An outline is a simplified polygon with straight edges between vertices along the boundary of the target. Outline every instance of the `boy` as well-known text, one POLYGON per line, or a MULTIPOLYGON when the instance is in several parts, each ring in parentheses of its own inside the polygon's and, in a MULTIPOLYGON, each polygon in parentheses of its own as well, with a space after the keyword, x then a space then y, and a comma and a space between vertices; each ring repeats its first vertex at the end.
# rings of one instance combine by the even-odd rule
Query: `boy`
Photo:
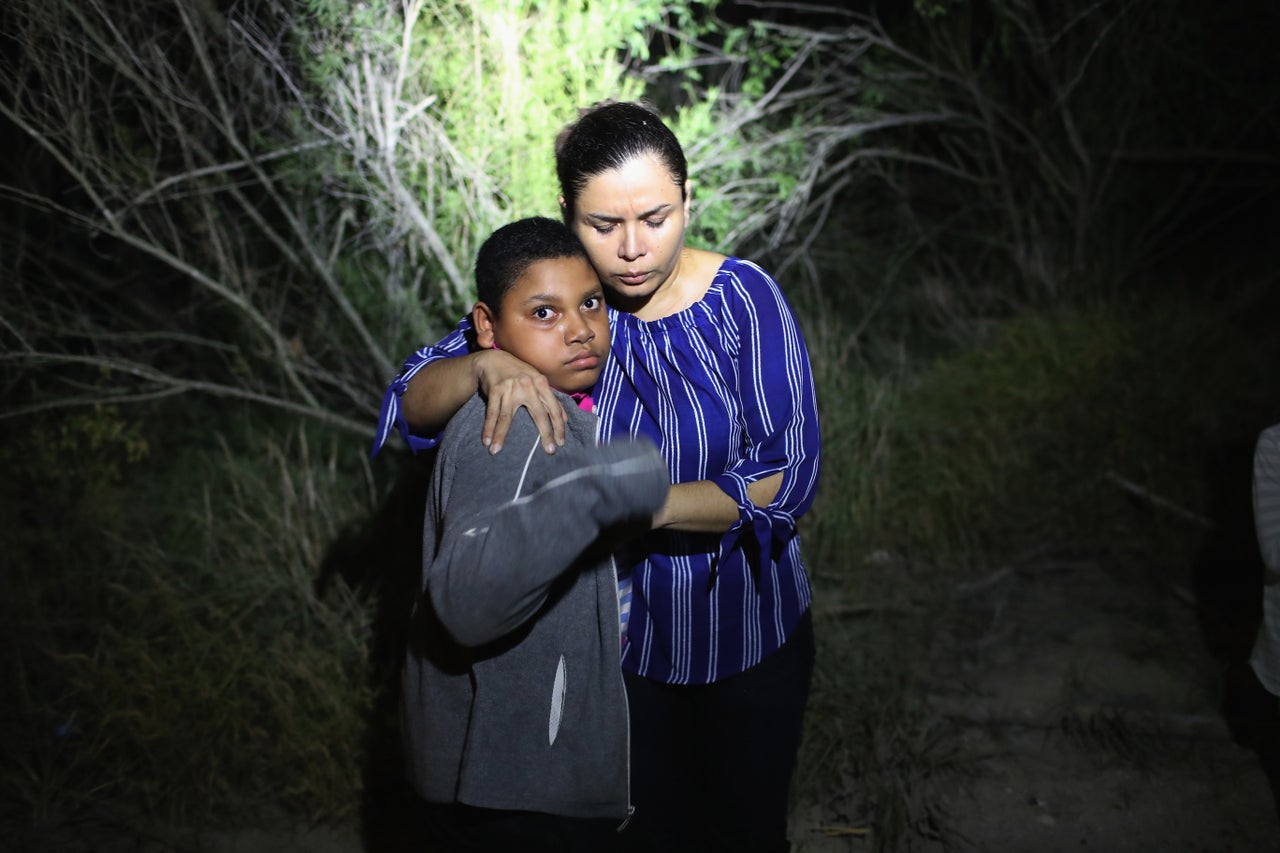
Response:
POLYGON ((616 568, 608 552, 627 531, 645 532, 670 488, 666 467, 653 446, 630 443, 595 446, 596 418, 569 397, 590 391, 609 356, 610 330, 600 282, 576 237, 561 222, 533 217, 499 228, 482 246, 475 262, 478 300, 471 315, 479 347, 503 349, 541 371, 559 394, 567 414, 565 446, 549 456, 527 412, 517 411, 502 454, 491 455, 478 438, 486 409, 478 394, 455 415, 444 432, 430 487, 424 526, 423 594, 415 606, 404 678, 403 718, 409 780, 426 804, 435 850, 603 850, 614 844, 629 811, 627 709, 620 665, 621 632, 616 568))

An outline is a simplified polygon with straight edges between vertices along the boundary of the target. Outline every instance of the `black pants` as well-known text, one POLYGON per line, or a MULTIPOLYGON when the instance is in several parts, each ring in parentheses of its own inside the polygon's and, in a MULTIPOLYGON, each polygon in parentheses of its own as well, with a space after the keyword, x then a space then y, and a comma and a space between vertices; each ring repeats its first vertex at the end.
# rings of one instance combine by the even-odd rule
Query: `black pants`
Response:
POLYGON ((460 804, 438 804, 424 803, 426 850, 430 853, 555 853, 615 853, 620 850, 619 819, 584 819, 529 812, 482 809, 460 804))
POLYGON ((668 685, 626 673, 630 712, 633 818, 622 836, 624 848, 632 853, 727 852, 785 853, 789 848, 787 837, 788 792, 796 761, 814 661, 814 641, 811 615, 806 613, 786 644, 748 671, 709 685, 668 685))

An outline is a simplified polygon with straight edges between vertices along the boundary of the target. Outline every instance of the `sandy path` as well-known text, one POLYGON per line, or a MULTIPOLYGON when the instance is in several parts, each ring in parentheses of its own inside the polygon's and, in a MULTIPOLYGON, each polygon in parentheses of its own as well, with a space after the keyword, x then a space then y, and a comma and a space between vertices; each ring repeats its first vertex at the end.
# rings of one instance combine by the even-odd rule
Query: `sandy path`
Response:
MULTIPOLYGON (((1153 573, 1142 575, 1085 561, 997 572, 959 599, 936 636, 926 678, 929 707, 937 714, 950 745, 968 757, 956 770, 930 780, 927 794, 934 825, 922 827, 902 845, 912 850, 1043 851, 1280 851, 1280 824, 1273 795, 1257 753, 1238 744, 1220 711, 1225 666, 1208 654, 1193 595, 1153 573)), ((798 822, 796 840, 802 853, 873 850, 868 837, 827 838, 798 822)))

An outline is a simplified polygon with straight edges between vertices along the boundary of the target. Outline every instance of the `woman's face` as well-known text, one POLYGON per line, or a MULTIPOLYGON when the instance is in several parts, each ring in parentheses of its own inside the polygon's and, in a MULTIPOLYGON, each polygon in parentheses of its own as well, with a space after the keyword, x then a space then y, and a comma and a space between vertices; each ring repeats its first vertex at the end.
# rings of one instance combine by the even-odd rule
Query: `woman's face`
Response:
POLYGON ((689 211, 688 193, 673 181, 670 172, 655 155, 639 155, 618 168, 600 173, 589 180, 578 196, 574 218, 569 224, 582 242, 601 281, 624 310, 636 300, 645 300, 674 281, 684 243, 689 211))

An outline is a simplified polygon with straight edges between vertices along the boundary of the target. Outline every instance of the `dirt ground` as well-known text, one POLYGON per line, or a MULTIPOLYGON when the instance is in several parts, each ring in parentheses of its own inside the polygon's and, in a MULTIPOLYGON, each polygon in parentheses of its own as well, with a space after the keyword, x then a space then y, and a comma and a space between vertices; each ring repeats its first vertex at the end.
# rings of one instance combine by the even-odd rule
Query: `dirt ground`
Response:
MULTIPOLYGON (((1246 670, 1211 654, 1196 598, 1191 589, 1151 571, 1140 573, 1083 561, 998 571, 962 591, 938 634, 926 677, 927 705, 940 719, 942 735, 963 759, 928 781, 929 815, 902 839, 897 848, 921 851, 1280 851, 1280 818, 1261 755, 1275 748, 1254 744, 1245 724, 1276 710, 1246 670), (1231 695, 1231 725, 1224 711, 1224 695, 1231 695)), ((798 853, 842 853, 875 849, 874 840, 854 814, 840 814, 838 808, 798 814, 794 836, 798 853)))
MULTIPOLYGON (((953 608, 935 628, 931 657, 921 680, 941 750, 958 757, 915 793, 919 813, 893 849, 917 851, 992 851, 999 853, 1074 851, 1280 851, 1280 819, 1261 756, 1268 748, 1250 740, 1239 719, 1276 711, 1237 668, 1230 677, 1224 660, 1211 654, 1194 592, 1153 570, 1138 573, 1083 560, 1001 570, 956 591, 953 608), (1227 684, 1234 684, 1236 717, 1223 715, 1223 698, 1227 684)), ((85 824, 0 838, 0 851, 259 853, 381 853, 350 828, 303 827, 165 832, 148 837, 85 824)), ((868 819, 851 800, 798 807, 793 822, 794 853, 856 853, 878 849, 868 819)))

